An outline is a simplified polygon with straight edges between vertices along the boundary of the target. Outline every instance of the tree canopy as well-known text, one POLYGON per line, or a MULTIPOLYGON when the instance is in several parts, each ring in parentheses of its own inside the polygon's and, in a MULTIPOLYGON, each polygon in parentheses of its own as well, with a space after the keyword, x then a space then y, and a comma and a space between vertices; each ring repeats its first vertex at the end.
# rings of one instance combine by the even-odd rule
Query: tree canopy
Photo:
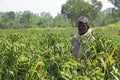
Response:
POLYGON ((83 16, 84 16, 88 17, 91 21, 95 19, 97 17, 98 13, 99 12, 100 12, 101 7, 102 9, 102 3, 100 1, 94 0, 88 1, 90 2, 83 0, 67 0, 67 2, 66 3, 62 5, 61 13, 67 15, 67 16, 71 21, 72 26, 75 26, 76 22, 78 18, 78 17, 83 16))

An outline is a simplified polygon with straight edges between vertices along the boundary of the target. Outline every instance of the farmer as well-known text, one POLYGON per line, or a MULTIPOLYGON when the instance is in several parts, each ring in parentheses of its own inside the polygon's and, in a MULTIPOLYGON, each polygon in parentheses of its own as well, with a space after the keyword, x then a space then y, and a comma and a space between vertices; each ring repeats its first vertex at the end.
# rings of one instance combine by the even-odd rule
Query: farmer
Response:
POLYGON ((88 53, 94 40, 94 37, 92 35, 92 29, 90 29, 89 21, 88 20, 85 16, 81 16, 78 20, 77 25, 78 30, 77 34, 75 34, 72 38, 72 47, 73 45, 72 53, 77 60, 78 58, 86 60, 88 58, 86 56, 90 53, 88 53))

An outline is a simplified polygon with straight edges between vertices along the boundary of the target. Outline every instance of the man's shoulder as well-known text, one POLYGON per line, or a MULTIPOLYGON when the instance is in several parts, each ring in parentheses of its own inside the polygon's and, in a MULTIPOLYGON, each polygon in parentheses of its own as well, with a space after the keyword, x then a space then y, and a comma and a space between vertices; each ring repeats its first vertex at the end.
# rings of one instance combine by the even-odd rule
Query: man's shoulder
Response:
POLYGON ((79 38, 79 36, 77 32, 75 35, 74 34, 72 38, 77 38, 75 39, 79 38))
POLYGON ((91 29, 88 29, 87 34, 92 34, 93 33, 93 29, 89 28, 91 29))
POLYGON ((80 36, 77 32, 72 38, 81 38, 92 35, 93 33, 93 29, 90 28, 85 34, 81 35, 80 36))

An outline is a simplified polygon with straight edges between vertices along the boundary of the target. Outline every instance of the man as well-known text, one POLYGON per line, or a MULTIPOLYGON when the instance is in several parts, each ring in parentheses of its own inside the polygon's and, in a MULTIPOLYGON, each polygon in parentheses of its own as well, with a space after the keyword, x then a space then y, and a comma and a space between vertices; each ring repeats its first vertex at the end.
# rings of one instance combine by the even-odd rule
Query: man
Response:
POLYGON ((72 43, 73 47, 72 53, 77 60, 78 57, 84 59, 85 61, 87 53, 90 54, 88 53, 91 47, 93 40, 94 42, 94 37, 92 35, 92 29, 90 29, 89 21, 88 20, 85 16, 81 16, 78 20, 78 25, 77 23, 78 30, 77 34, 74 35, 72 39, 72 43))

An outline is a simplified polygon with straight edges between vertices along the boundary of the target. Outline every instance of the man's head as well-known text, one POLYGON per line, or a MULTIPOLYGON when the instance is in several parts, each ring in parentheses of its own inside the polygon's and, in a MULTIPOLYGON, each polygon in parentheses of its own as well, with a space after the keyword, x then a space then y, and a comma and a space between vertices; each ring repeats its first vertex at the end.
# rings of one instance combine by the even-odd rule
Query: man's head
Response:
POLYGON ((90 26, 89 27, 89 22, 87 18, 85 16, 81 16, 78 20, 78 31, 79 35, 81 35, 85 34, 88 30, 90 26))

